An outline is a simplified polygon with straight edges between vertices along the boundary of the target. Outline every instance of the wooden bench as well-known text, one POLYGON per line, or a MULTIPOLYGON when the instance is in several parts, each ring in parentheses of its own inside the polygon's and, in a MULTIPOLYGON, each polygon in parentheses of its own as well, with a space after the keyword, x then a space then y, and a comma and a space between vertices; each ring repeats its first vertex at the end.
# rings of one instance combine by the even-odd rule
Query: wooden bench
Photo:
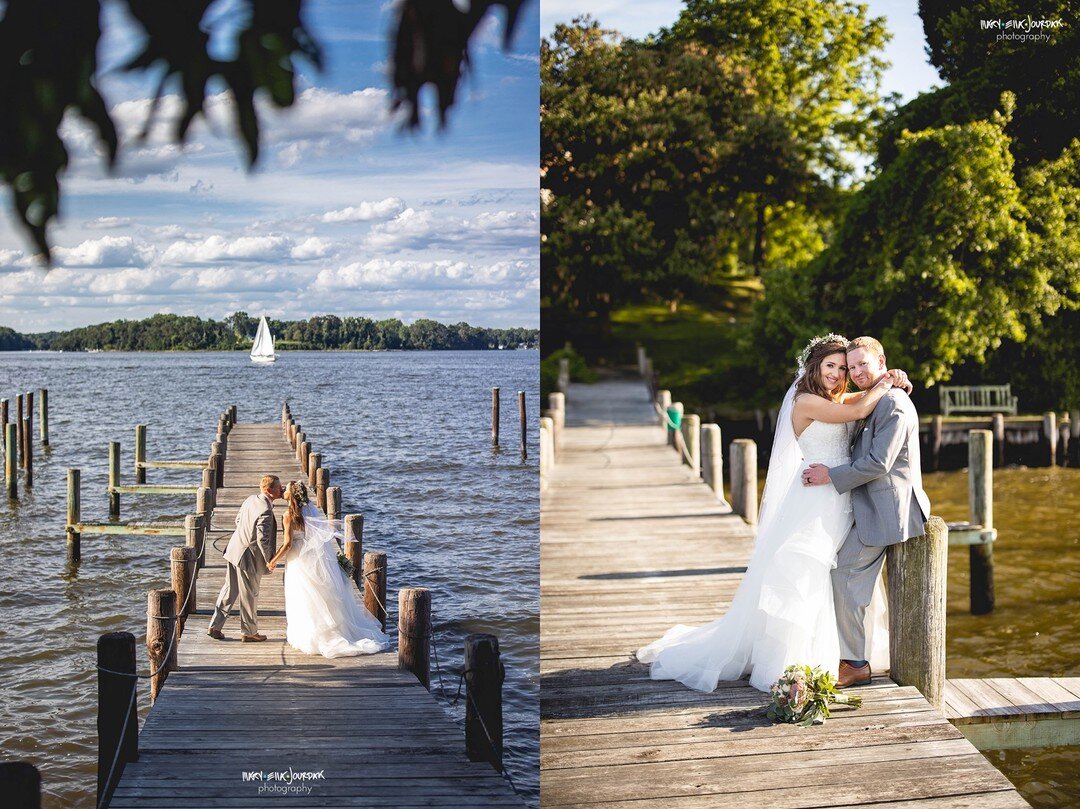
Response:
POLYGON ((1017 415, 1018 398, 1011 394, 1011 385, 954 386, 940 386, 940 408, 943 416, 948 416, 955 412, 980 413, 997 413, 1017 415))

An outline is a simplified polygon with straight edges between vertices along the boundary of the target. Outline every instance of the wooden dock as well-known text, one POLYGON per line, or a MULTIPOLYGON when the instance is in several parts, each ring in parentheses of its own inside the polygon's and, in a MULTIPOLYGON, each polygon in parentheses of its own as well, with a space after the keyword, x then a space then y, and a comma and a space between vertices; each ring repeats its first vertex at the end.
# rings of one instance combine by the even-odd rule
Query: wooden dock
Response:
POLYGON ((673 682, 651 681, 646 666, 629 661, 629 654, 676 623, 699 624, 719 616, 730 601, 750 556, 754 535, 670 449, 641 381, 613 381, 569 387, 561 448, 541 501, 541 806, 594 805, 689 807, 821 807, 854 806, 1015 807, 1027 805, 1009 782, 913 687, 899 687, 881 675, 859 690, 865 704, 858 710, 838 709, 825 725, 811 728, 772 724, 764 715, 766 698, 743 681, 723 684, 712 694, 700 694, 673 682))
POLYGON ((947 681, 945 691, 945 713, 952 723, 980 750, 1002 749, 1080 744, 1080 677, 1051 678, 1047 677, 1025 677, 1019 678, 958 679, 947 681))
MULTIPOLYGON (((197 614, 191 616, 178 648, 179 670, 171 673, 139 733, 139 761, 128 763, 109 805, 113 807, 166 807, 437 806, 523 806, 522 801, 489 763, 468 761, 462 731, 409 671, 399 670, 396 652, 334 659, 302 655, 286 643, 282 572, 264 578, 259 599, 259 630, 270 638, 264 643, 241 643, 237 610, 225 624, 226 641, 213 641, 205 632, 226 567, 221 555, 233 530, 235 512, 246 497, 256 492, 263 473, 278 474, 284 482, 303 476, 280 424, 236 424, 229 434, 223 479, 206 542, 207 562, 197 580, 197 614), (270 774, 292 774, 292 784, 270 774)), ((276 504, 279 526, 284 503, 276 504)))

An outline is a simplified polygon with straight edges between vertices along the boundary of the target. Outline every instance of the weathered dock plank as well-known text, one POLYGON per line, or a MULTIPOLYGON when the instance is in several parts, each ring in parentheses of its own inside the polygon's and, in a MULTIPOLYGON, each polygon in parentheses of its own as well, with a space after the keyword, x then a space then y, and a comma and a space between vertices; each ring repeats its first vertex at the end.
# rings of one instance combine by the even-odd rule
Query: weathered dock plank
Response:
MULTIPOLYGON (((304 655, 285 643, 283 571, 263 578, 259 602, 259 630, 269 638, 264 643, 241 643, 237 610, 225 625, 226 641, 214 641, 205 632, 225 571, 223 552, 233 528, 236 510, 267 472, 287 480, 304 477, 279 424, 236 424, 229 435, 223 482, 206 538, 207 561, 197 580, 196 612, 190 617, 178 648, 179 670, 172 672, 140 729, 138 761, 128 764, 111 800, 110 807, 181 806, 187 807, 416 806, 522 806, 522 801, 488 763, 467 761, 463 733, 411 673, 398 669, 396 652, 335 659, 304 655), (245 773, 290 773, 322 773, 316 780, 287 782, 245 779, 245 773)), ((280 524, 283 504, 274 507, 280 524)))
POLYGON ((676 683, 651 681, 647 667, 629 660, 629 654, 676 623, 703 623, 722 613, 735 592, 751 553, 754 532, 697 479, 667 444, 641 382, 613 381, 570 387, 561 449, 541 501, 541 801, 543 806, 641 806, 650 801, 666 807, 777 807, 850 806, 1015 807, 1027 805, 1009 782, 915 688, 899 687, 881 675, 859 692, 865 703, 859 710, 837 709, 825 725, 807 729, 771 723, 764 715, 765 696, 743 681, 722 683, 712 694, 699 694, 676 683))

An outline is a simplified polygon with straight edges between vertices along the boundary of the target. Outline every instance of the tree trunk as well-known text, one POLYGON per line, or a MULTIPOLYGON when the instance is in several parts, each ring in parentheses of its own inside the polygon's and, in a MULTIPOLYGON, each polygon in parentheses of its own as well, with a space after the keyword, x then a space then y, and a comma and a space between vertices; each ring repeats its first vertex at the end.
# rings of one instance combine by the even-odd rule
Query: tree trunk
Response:
POLYGON ((759 195, 757 202, 757 213, 755 227, 752 266, 756 275, 760 275, 764 260, 766 221, 766 201, 764 195, 759 195))

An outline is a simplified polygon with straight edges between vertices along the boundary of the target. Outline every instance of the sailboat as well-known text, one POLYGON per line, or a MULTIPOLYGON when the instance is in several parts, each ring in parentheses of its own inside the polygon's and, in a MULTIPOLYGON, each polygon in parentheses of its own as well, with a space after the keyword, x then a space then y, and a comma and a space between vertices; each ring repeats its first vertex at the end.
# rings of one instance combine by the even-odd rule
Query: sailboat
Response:
POLYGON ((263 316, 260 321, 255 339, 250 354, 250 358, 253 362, 260 363, 270 363, 276 360, 273 338, 268 326, 265 316, 263 316))

